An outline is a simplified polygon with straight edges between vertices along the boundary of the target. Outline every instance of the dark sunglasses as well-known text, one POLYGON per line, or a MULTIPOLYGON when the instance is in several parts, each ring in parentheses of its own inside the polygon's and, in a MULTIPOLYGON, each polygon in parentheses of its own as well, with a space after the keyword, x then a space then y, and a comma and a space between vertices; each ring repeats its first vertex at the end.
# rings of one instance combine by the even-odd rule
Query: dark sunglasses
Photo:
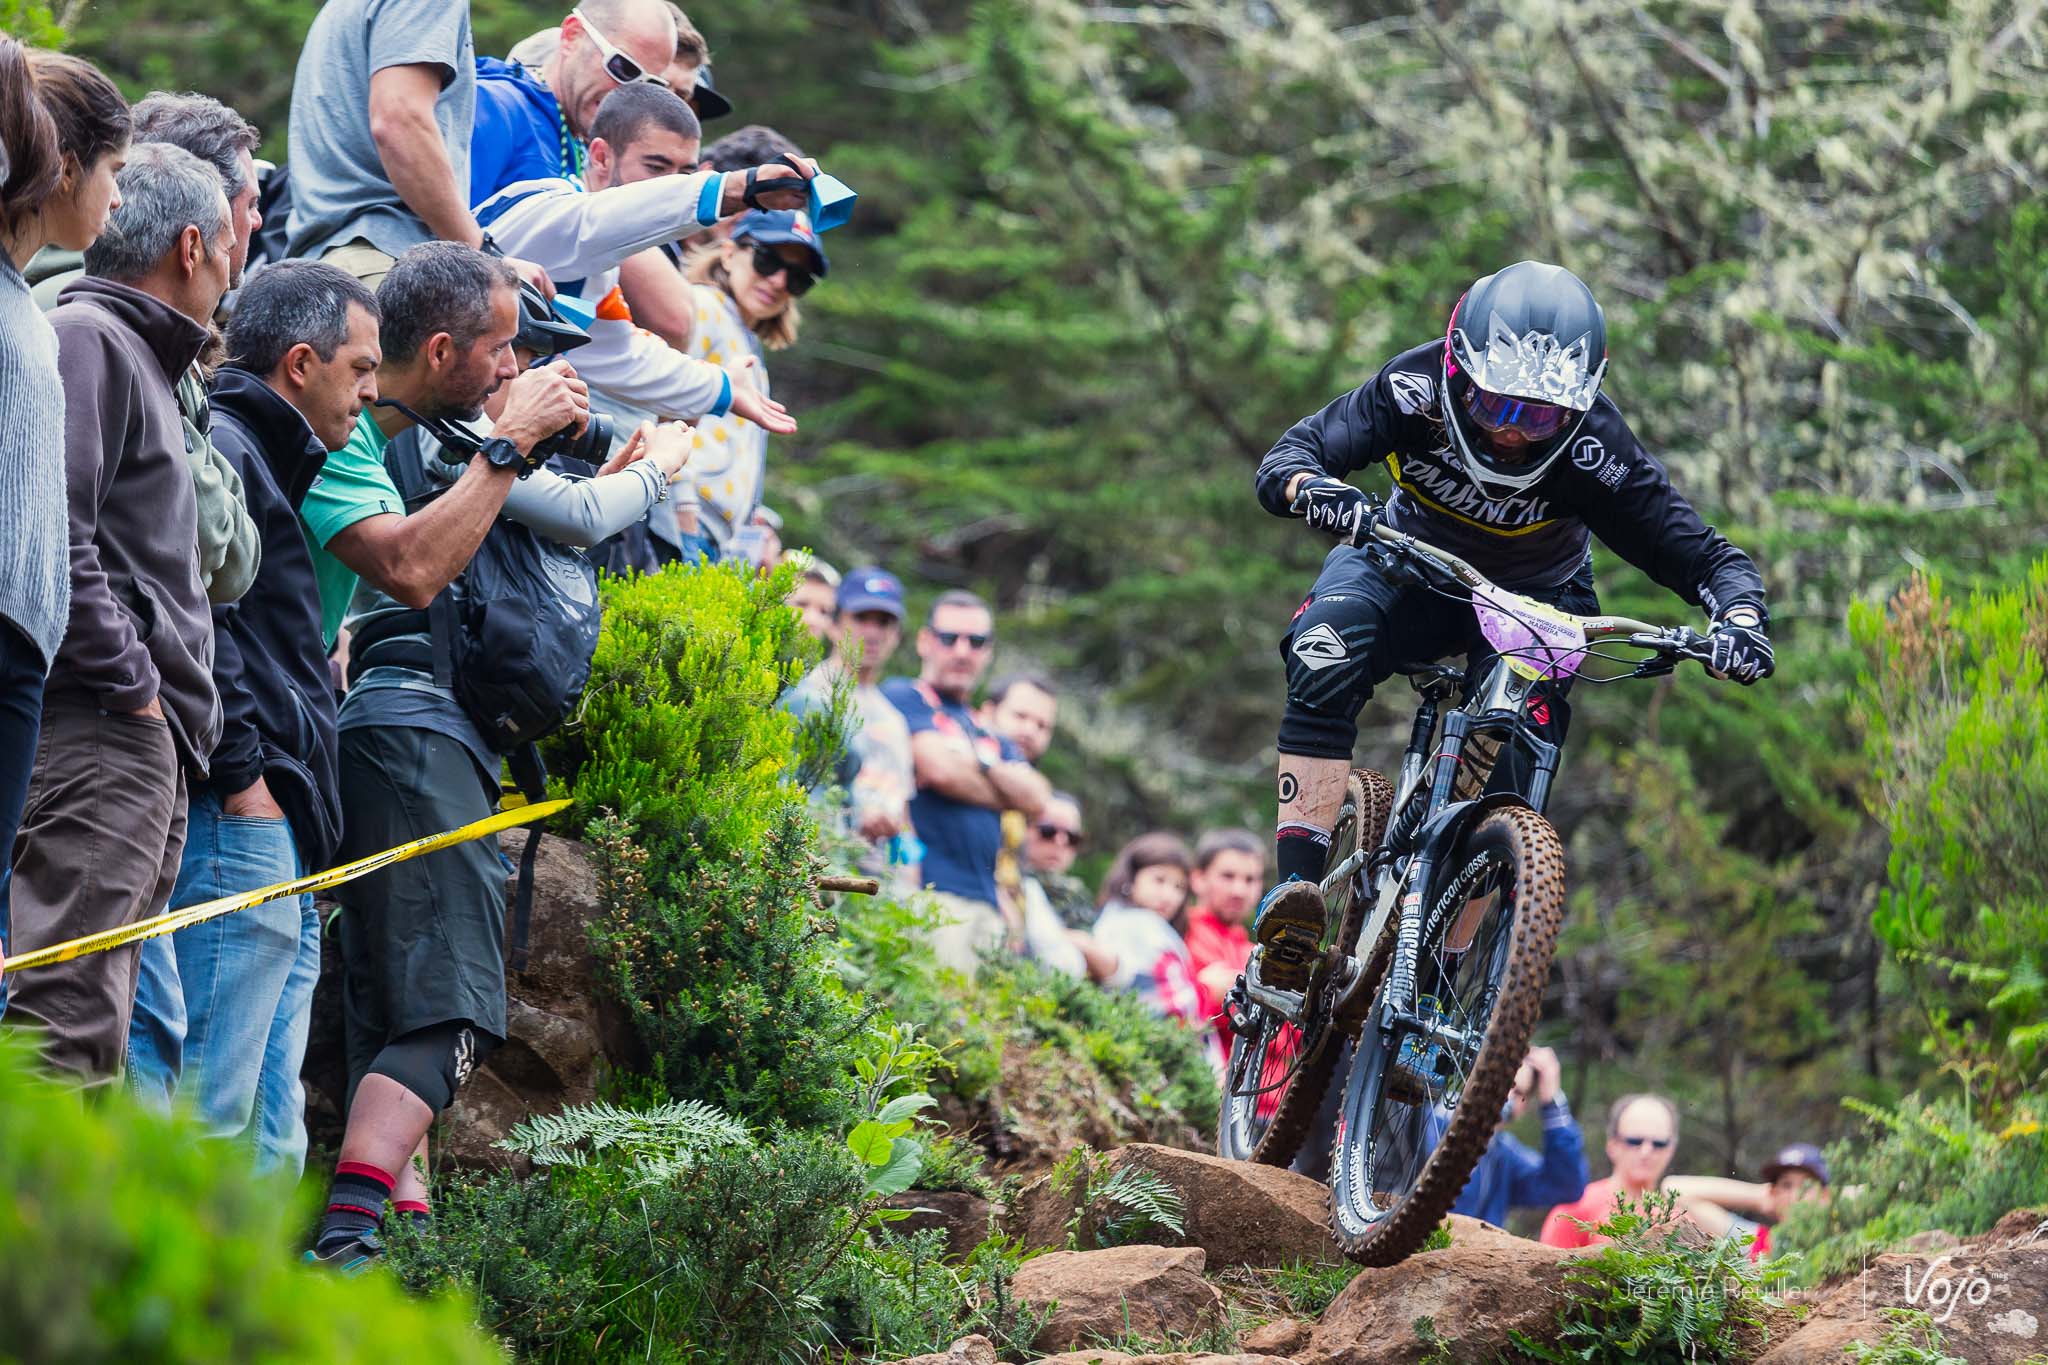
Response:
POLYGON ((765 279, 779 273, 786 273, 786 287, 792 296, 802 296, 816 283, 816 276, 806 269, 788 262, 769 247, 755 243, 752 256, 754 271, 765 279))
POLYGON ((1468 387, 1464 396, 1464 406, 1475 423, 1491 434, 1513 429, 1532 441, 1544 440, 1556 434, 1573 414, 1567 408, 1489 392, 1474 385, 1468 387))
POLYGON ((1067 829, 1053 824, 1041 823, 1036 826, 1036 834, 1043 839, 1064 842, 1067 846, 1077 848, 1081 845, 1082 836, 1079 831, 1067 829))
POLYGON ((934 630, 933 634, 936 640, 944 647, 950 649, 955 647, 963 639, 975 650, 986 649, 992 641, 992 636, 988 634, 941 631, 934 630))
POLYGON ((1662 1151, 1670 1147, 1674 1140, 1670 1138, 1653 1138, 1638 1136, 1625 1136, 1618 1139, 1631 1149, 1638 1149, 1647 1144, 1654 1150, 1662 1151))

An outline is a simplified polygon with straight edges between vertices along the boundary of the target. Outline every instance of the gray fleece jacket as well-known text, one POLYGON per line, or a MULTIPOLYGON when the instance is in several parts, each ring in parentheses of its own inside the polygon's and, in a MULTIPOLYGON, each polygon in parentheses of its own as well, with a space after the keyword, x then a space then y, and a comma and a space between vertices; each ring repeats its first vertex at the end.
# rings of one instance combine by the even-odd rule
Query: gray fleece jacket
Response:
POLYGON ((156 298, 125 285, 87 276, 66 287, 49 319, 57 335, 64 392, 72 593, 69 626, 47 685, 48 697, 79 696, 110 712, 134 712, 158 698, 189 770, 202 777, 221 728, 221 709, 211 672, 214 655, 213 621, 198 564, 196 499, 174 385, 208 338, 207 329, 156 298))

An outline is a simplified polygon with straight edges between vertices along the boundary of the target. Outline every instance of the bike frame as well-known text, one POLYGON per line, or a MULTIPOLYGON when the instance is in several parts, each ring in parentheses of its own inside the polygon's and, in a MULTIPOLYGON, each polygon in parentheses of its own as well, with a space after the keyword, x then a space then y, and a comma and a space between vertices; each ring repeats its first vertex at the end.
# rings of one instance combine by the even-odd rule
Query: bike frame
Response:
MULTIPOLYGON (((1416 1015, 1416 970, 1424 921, 1424 898, 1434 871, 1435 828, 1500 804, 1515 803, 1543 812, 1563 751, 1534 733, 1523 717, 1541 678, 1516 669, 1505 655, 1497 654, 1468 699, 1445 712, 1443 703, 1463 688, 1464 673, 1438 664, 1411 675, 1422 697, 1404 754, 1391 817, 1379 847, 1359 850, 1330 871, 1321 885, 1326 900, 1351 876, 1361 880, 1356 892, 1375 891, 1374 908, 1350 961, 1354 989, 1397 901, 1401 915, 1381 1027, 1422 1026, 1416 1015), (1504 738, 1495 769, 1520 745, 1534 764, 1528 792, 1485 795, 1470 801, 1453 801, 1453 791, 1468 739, 1480 734, 1499 734, 1504 738)), ((1662 627, 1624 616, 1575 617, 1589 643, 1616 639, 1667 652, 1639 664, 1632 676, 1652 676, 1672 670, 1676 647, 1690 647, 1698 638, 1685 628, 1662 627)), ((1391 557, 1420 573, 1469 590, 1499 591, 1493 583, 1463 559, 1379 523, 1372 532, 1391 557)), ((1253 996, 1298 1023, 1300 1006, 1276 993, 1259 990, 1253 996)))

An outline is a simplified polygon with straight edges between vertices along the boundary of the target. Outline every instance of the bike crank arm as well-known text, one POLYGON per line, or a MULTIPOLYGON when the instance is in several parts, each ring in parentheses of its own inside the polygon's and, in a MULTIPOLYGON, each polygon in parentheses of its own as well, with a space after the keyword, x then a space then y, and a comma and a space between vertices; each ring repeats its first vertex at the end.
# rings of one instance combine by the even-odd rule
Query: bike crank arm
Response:
POLYGON ((1257 967, 1264 953, 1264 946, 1256 946, 1248 962, 1247 969, 1241 979, 1246 996, 1269 1012, 1290 1023, 1300 1026, 1305 1014, 1307 994, 1274 989, 1259 982, 1257 967))

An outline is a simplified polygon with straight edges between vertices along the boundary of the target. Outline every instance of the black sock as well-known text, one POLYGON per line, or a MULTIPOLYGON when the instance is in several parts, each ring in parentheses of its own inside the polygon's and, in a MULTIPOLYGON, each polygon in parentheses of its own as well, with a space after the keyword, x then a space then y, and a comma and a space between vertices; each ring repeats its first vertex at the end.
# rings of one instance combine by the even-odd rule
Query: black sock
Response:
POLYGON ((376 1167, 360 1162, 343 1162, 338 1164, 330 1192, 330 1199, 315 1240, 315 1251, 322 1251, 376 1229, 381 1225, 383 1209, 395 1186, 395 1177, 376 1167))
POLYGON ((1276 836, 1276 865, 1279 883, 1295 878, 1315 882, 1321 882, 1329 854, 1331 837, 1330 832, 1297 821, 1280 824, 1276 836))

